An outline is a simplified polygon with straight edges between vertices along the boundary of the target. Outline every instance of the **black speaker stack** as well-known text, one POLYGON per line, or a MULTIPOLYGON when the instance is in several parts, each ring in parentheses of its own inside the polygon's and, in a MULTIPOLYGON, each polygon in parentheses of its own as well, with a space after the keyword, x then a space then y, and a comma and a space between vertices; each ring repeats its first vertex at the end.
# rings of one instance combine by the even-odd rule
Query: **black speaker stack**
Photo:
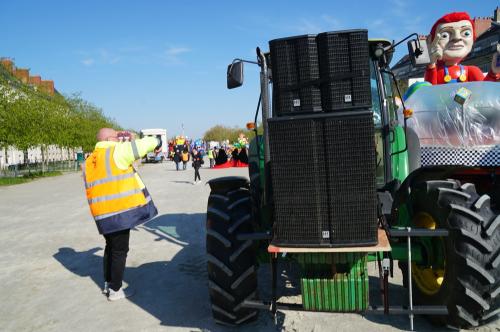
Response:
POLYGON ((273 114, 277 116, 304 114, 319 112, 329 112, 350 109, 371 108, 371 99, 369 57, 367 30, 345 30, 347 31, 327 32, 316 35, 306 35, 286 38, 276 39, 269 42, 270 47, 273 82, 273 114))
POLYGON ((348 30, 278 39, 270 41, 273 89, 273 117, 268 120, 271 163, 271 173, 274 204, 273 245, 310 247, 327 247, 373 245, 377 243, 377 206, 375 180, 375 148, 373 115, 371 109, 370 69, 367 30, 348 30))

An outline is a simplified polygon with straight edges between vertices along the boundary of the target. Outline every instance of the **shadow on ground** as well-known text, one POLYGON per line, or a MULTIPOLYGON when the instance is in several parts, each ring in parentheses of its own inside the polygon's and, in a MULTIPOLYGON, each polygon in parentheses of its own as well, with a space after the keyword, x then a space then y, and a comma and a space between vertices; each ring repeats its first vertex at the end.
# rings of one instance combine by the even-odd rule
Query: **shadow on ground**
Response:
MULTIPOLYGON (((158 319, 163 326, 197 328, 204 331, 232 331, 233 329, 220 326, 213 322, 208 294, 205 249, 205 214, 166 214, 155 218, 139 228, 155 235, 154 241, 165 241, 182 247, 170 261, 158 261, 143 264, 137 267, 126 267, 124 281, 138 291, 133 297, 127 299, 158 319)), ((67 247, 62 247, 53 257, 69 270, 80 277, 90 278, 95 282, 97 293, 103 284, 101 247, 79 252, 67 247)), ((301 303, 300 294, 299 268, 295 262, 288 260, 279 260, 279 294, 283 296, 280 300, 284 302, 301 303)), ((267 311, 261 311, 257 321, 239 328, 238 331, 275 331, 284 329, 285 312, 278 312, 276 326, 267 311)), ((409 330, 409 321, 407 316, 391 316, 364 314, 365 319, 381 325, 385 325, 404 330, 409 330)), ((262 264, 259 270, 259 287, 260 299, 271 299, 271 277, 269 264, 262 264)), ((390 284, 391 305, 407 304, 407 292, 402 286, 390 284)), ((370 304, 382 304, 378 278, 370 277, 370 304)), ((423 331, 439 331, 421 317, 415 319, 415 329, 423 331)), ((165 247, 165 255, 167 258, 170 250, 165 247)), ((134 236, 132 231, 131 242, 134 236)))
MULTIPOLYGON (((155 235, 155 241, 166 241, 182 247, 170 261, 159 261, 143 264, 137 267, 127 267, 123 281, 138 291, 135 295, 127 299, 161 321, 161 325, 173 327, 192 327, 207 331, 229 331, 233 329, 222 327, 213 323, 208 295, 204 232, 205 214, 166 214, 155 218, 145 225, 138 227, 155 235)), ((102 287, 104 282, 102 274, 102 256, 97 254, 103 248, 94 248, 80 252, 68 247, 62 247, 52 256, 71 272, 81 277, 89 277, 96 283, 96 292, 102 287)), ((268 315, 262 313, 258 321, 249 325, 237 331, 275 331, 276 329, 268 315)), ((131 242, 134 235, 132 231, 131 242)), ((128 254, 133 256, 133 251, 128 254)))

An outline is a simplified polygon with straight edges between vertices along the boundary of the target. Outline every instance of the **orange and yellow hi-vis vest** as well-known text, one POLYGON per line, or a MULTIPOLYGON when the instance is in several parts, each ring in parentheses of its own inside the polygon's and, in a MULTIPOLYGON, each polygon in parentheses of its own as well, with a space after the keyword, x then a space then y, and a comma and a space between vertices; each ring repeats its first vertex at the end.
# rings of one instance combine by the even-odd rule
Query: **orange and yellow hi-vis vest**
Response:
POLYGON ((98 229, 101 234, 107 234, 125 229, 129 229, 148 220, 158 213, 145 187, 139 179, 138 175, 133 167, 129 166, 126 170, 120 169, 116 164, 113 157, 115 146, 106 148, 96 148, 90 156, 86 159, 83 170, 83 175, 85 184, 86 194, 90 209, 97 225, 98 229))

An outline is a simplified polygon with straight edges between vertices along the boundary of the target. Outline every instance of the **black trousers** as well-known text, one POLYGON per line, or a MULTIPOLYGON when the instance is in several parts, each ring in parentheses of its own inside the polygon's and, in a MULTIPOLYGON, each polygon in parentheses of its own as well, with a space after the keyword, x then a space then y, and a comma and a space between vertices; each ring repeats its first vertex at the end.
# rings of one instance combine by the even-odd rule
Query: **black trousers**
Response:
POLYGON ((129 243, 130 229, 120 231, 104 235, 106 241, 105 252, 104 250, 103 268, 105 281, 108 282, 109 287, 115 291, 118 291, 121 287, 126 263, 126 259, 129 248, 129 243))
POLYGON ((194 171, 195 169, 195 175, 194 180, 195 182, 197 178, 201 181, 200 173, 199 172, 199 168, 196 168, 195 166, 194 171))

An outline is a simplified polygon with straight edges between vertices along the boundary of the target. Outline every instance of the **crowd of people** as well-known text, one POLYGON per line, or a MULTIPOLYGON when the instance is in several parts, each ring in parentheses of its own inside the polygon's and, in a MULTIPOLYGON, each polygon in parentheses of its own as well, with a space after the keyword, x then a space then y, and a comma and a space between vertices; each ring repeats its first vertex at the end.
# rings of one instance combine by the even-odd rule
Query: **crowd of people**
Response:
POLYGON ((209 163, 209 168, 247 167, 248 163, 247 145, 238 143, 232 145, 214 146, 210 147, 210 145, 200 140, 194 141, 190 141, 181 136, 179 136, 169 142, 168 147, 168 153, 169 159, 174 161, 176 171, 186 170, 189 162, 195 171, 194 184, 201 182, 199 170, 204 163, 203 158, 207 156, 209 163))
POLYGON ((214 148, 212 153, 213 157, 213 168, 241 167, 248 167, 248 155, 246 146, 234 146, 232 147, 222 147, 218 149, 214 148))

